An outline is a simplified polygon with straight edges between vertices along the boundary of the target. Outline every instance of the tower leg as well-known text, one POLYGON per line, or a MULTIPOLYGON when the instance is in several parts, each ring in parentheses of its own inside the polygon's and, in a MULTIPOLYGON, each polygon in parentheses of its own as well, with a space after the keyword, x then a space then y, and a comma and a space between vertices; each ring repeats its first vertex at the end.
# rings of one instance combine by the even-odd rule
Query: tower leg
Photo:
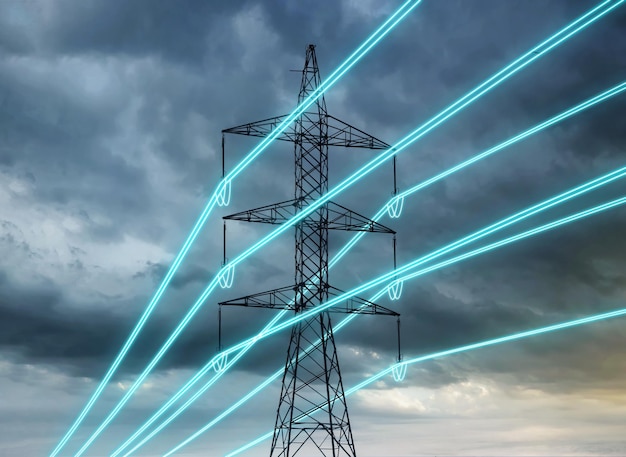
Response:
POLYGON ((344 392, 330 316, 326 311, 316 316, 301 322, 294 327, 291 334, 270 455, 271 457, 320 456, 345 457, 355 457, 356 455, 344 392), (319 343, 309 352, 305 353, 306 349, 319 339, 319 343), (314 416, 311 412, 318 407, 322 408, 314 416))

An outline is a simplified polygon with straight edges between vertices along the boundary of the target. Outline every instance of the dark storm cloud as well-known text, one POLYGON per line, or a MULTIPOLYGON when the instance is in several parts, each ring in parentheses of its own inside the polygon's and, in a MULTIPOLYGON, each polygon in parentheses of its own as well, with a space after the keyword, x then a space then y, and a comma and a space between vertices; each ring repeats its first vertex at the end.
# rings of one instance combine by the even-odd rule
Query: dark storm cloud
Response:
MULTIPOLYGON (((2 112, 9 136, 2 156, 5 164, 36 163, 51 174, 47 186, 39 169, 37 197, 63 203, 80 199, 120 215, 130 210, 143 218, 155 212, 145 171, 113 154, 105 139, 120 128, 113 118, 125 106, 118 101, 133 93, 144 99, 138 114, 138 128, 151 134, 158 132, 156 153, 161 155, 178 170, 211 169, 211 159, 189 156, 188 138, 178 122, 187 120, 189 111, 198 113, 207 129, 220 125, 215 110, 228 105, 209 80, 198 82, 203 71, 227 71, 222 61, 241 58, 243 42, 230 39, 226 29, 232 15, 253 7, 249 2, 223 4, 209 9, 205 1, 176 8, 162 3, 146 9, 139 1, 118 6, 87 1, 66 15, 66 8, 45 10, 35 4, 25 7, 26 15, 32 18, 31 26, 46 13, 45 26, 36 30, 40 46, 28 48, 27 44, 7 44, 7 51, 15 55, 62 55, 80 57, 152 58, 163 67, 163 75, 146 75, 141 88, 121 86, 112 103, 86 104, 79 99, 57 91, 61 84, 41 88, 29 82, 20 82, 16 74, 4 73, 4 86, 20 89, 5 93, 2 112), (71 176, 85 176, 85 181, 72 179, 72 187, 63 186, 54 167, 66 168, 71 176), (179 83, 192 80, 198 88, 182 90, 170 76, 179 77, 179 83), (166 107, 167 116, 159 115, 159 107, 166 107), (119 190, 119 195, 111 195, 110 189, 119 190), (93 184, 102 179, 100 190, 93 184)), ((522 24, 538 18, 534 9, 517 6, 513 14, 501 4, 487 16, 484 10, 460 3, 453 6, 459 11, 448 21, 449 6, 440 4, 420 5, 420 14, 409 20, 410 25, 381 48, 392 52, 375 51, 378 58, 364 61, 364 71, 348 89, 347 105, 375 127, 404 125, 427 114, 436 99, 467 88, 467 82, 479 79, 487 68, 495 68, 566 19, 584 10, 585 5, 565 6, 542 1, 533 8, 554 8, 554 15, 546 15, 531 34, 509 48, 498 43, 496 38, 512 27, 511 21, 522 24), (446 39, 416 42, 408 30, 414 27, 425 36, 440 34, 446 39), (398 83, 391 92, 384 85, 390 67, 393 81, 398 83), (401 93, 422 99, 396 99, 394 92, 401 93), (444 92, 422 91, 418 87, 441 87, 444 92), (475 75, 461 72, 470 67, 475 75), (439 30, 439 24, 445 22, 447 29, 439 30), (402 63, 397 56, 407 56, 402 63), (406 71, 407 66, 418 70, 406 71)), ((473 144, 486 143, 476 138, 494 136, 491 127, 513 98, 519 103, 512 114, 522 118, 553 113, 543 106, 562 106, 584 87, 589 95, 589 81, 597 80, 596 75, 623 68, 623 60, 611 58, 622 54, 623 40, 607 40, 608 46, 600 45, 600 39, 578 42, 576 52, 568 50, 558 64, 572 67, 565 78, 538 78, 542 97, 534 97, 528 77, 513 85, 511 97, 491 97, 488 112, 478 107, 478 114, 485 122, 456 121, 455 128, 459 138, 472 137, 473 144)), ((293 36, 312 36, 322 40, 318 46, 322 52, 340 33, 344 36, 365 30, 363 24, 349 18, 339 4, 309 14, 306 5, 271 8, 265 3, 260 10, 261 17, 277 34, 282 51, 296 56, 303 48, 293 36), (331 27, 331 15, 347 28, 331 27)), ((622 137, 614 109, 608 107, 572 133, 560 135, 585 160, 587 150, 599 145, 618 149, 622 137)), ((481 315, 461 314, 456 321, 433 312, 423 317, 429 328, 451 328, 450 333, 440 334, 441 341, 454 342, 462 326, 468 335, 481 336, 481 315)), ((476 207, 432 189, 436 199, 429 197, 453 226, 475 226, 476 207)), ((534 178, 530 173, 489 182, 492 208, 526 200, 518 190, 534 178)), ((407 246, 419 245, 410 233, 440 234, 431 244, 454 234, 442 230, 445 221, 423 221, 418 228, 402 220, 399 231, 407 246)), ((272 110, 271 95, 258 100, 260 85, 252 84, 245 108, 231 107, 229 117, 240 118, 240 112, 255 114, 272 110)), ((545 256, 570 267, 571 277, 602 285, 601 275, 580 264, 578 272, 569 257, 551 252, 545 256)), ((209 270, 197 267, 174 279, 174 289, 209 278, 209 270)), ((520 316, 510 310, 506 313, 494 302, 485 312, 495 323, 520 322, 520 316)), ((608 19, 601 32, 615 38, 624 20, 623 14, 608 19)), ((156 281, 165 273, 165 265, 153 264, 140 276, 148 274, 156 281)), ((119 238, 128 227, 109 226, 107 239, 119 238)), ((203 176, 191 170, 195 190, 203 182, 203 176)), ((249 85, 231 81, 232 89, 238 92, 249 85)), ((104 227, 93 227, 92 235, 107 233, 104 227)), ((266 277, 267 266, 253 269, 266 277)), ((554 71, 553 65, 544 64, 543 73, 554 71)), ((269 76, 269 65, 257 69, 269 76)), ((20 25, 22 31, 28 30, 28 20, 20 25)), ((564 164, 563 174, 570 171, 570 164, 564 164)), ((424 340, 434 337, 426 330, 424 340)))
MULTIPOLYGON (((14 364, 37 364, 76 378, 100 379, 160 281, 221 173, 220 132, 223 128, 287 112, 295 105, 300 75, 287 71, 301 68, 305 44, 315 43, 323 78, 397 5, 384 2, 240 1, 236 2, 17 2, 0 4, 0 169, 12 208, 0 208, 2 257, 0 281, 0 348, 14 364), (81 230, 61 240, 47 232, 28 232, 33 219, 62 227, 65 216, 81 223, 81 230), (127 280, 117 284, 119 265, 100 253, 96 264, 90 262, 95 247, 119 258, 117 247, 130 238, 132 242, 122 253, 127 280), (86 294, 90 274, 115 287, 86 294), (137 241, 162 249, 166 254, 145 254, 137 241), (21 218, 32 207, 35 218, 21 218)), ((623 210, 617 210, 411 281, 400 302, 379 301, 402 313, 403 351, 406 358, 623 306, 624 273, 623 210)), ((326 96, 330 113, 392 144, 498 69, 588 9, 589 1, 482 2, 426 1, 326 96)), ((624 94, 408 198, 402 219, 380 221, 397 230, 401 264, 520 209, 624 164, 626 145, 622 114, 624 94)), ((401 190, 622 81, 626 76, 626 13, 623 7, 529 67, 402 154, 398 159, 401 190)), ((583 392, 592 385, 613 390, 622 373, 619 362, 626 337, 615 323, 509 346, 414 366, 405 386, 437 388, 461 384, 478 376, 491 376, 507 387, 523 383, 547 392, 583 392)), ((200 366, 217 350, 215 302, 293 282, 293 241, 291 235, 237 269, 237 287, 213 297, 158 368, 159 375, 200 366)), ((173 282, 170 293, 122 367, 120 381, 139 372, 221 264, 221 223, 207 228, 173 282)), ((395 360, 395 322, 384 317, 363 317, 336 336, 344 373, 350 384, 395 360)), ((292 149, 281 144, 264 155, 233 187, 233 203, 220 216, 292 197, 292 149)), ((369 235, 345 262, 331 272, 332 284, 346 290, 391 266, 387 242, 369 235)), ((289 331, 262 343, 239 364, 235 383, 267 374, 284 363, 289 331)), ((390 195, 389 165, 336 200, 368 216, 390 195)), ((229 309, 224 312, 224 345, 250 335, 273 315, 271 311, 229 309)), ((503 232, 489 241, 624 194, 624 183, 617 183, 581 201, 503 232)), ((374 156, 367 152, 339 151, 331 155, 331 183, 374 156)), ((229 224, 228 256, 236 254, 269 228, 229 224)), ((256 142, 227 137, 227 170, 256 142)))
MULTIPOLYGON (((73 376, 98 378, 104 371, 130 329, 127 316, 117 316, 102 310, 76 308, 76 304, 69 303, 60 290, 51 285, 37 289, 32 287, 26 290, 9 287, 3 279, 0 301, 0 345, 18 361, 29 363, 35 362, 62 369, 73 376)), ((211 325, 211 330, 196 333, 192 340, 182 344, 179 351, 173 351, 160 368, 164 370, 180 367, 196 366, 207 359, 207 350, 215 347, 215 331, 211 325)), ((153 318, 152 323, 145 330, 145 335, 138 340, 136 348, 129 354, 125 366, 121 368, 121 376, 137 372, 137 368, 146 364, 157 348, 153 343, 165 337, 171 326, 165 319, 153 318)))
POLYGON ((157 2, 141 1, 117 4, 95 1, 80 2, 64 1, 51 8, 44 2, 26 2, 6 6, 5 22, 8 30, 15 32, 3 40, 6 49, 16 55, 42 51, 51 53, 72 54, 93 53, 103 55, 129 54, 134 56, 157 55, 170 60, 188 63, 201 61, 207 44, 201 39, 209 28, 216 26, 218 21, 247 6, 249 2, 241 1, 210 4, 193 0, 178 3, 175 7, 168 2, 157 2), (36 41, 37 46, 28 46, 31 41, 36 41))
POLYGON ((5 349, 16 350, 26 360, 34 360, 50 363, 60 362, 64 365, 70 360, 79 358, 78 366, 92 358, 102 356, 102 348, 107 347, 111 330, 115 329, 111 317, 106 315, 91 316, 97 319, 86 319, 76 314, 71 314, 58 309, 63 300, 63 293, 54 284, 44 284, 37 288, 33 287, 26 289, 18 288, 8 283, 8 276, 3 274, 0 278, 0 282, 2 294, 0 298, 0 343, 5 349))
MULTIPOLYGON (((106 297, 107 305, 103 308, 95 303, 75 303, 54 284, 48 281, 26 287, 13 285, 9 275, 3 273, 0 277, 0 345, 12 355, 14 360, 30 363, 35 362, 65 370, 67 374, 80 377, 100 377, 130 330, 129 323, 134 319, 134 301, 146 302, 145 298, 106 297), (107 312, 107 308, 118 310, 115 314, 107 312)), ((217 323, 213 321, 216 311, 214 302, 205 305, 206 311, 198 316, 200 324, 190 329, 171 350, 158 369, 165 371, 178 368, 194 368, 207 362, 217 350, 217 323)), ((172 329, 172 318, 177 321, 180 317, 170 311, 166 315, 154 315, 120 370, 120 378, 140 372, 172 329)), ((254 332, 258 325, 258 318, 269 319, 269 313, 251 312, 244 318, 235 311, 225 310, 223 326, 224 341, 231 343, 254 332)), ((193 266, 184 269, 171 283, 172 290, 181 290, 195 283, 204 284, 213 274, 200 266, 193 266)), ((258 351, 263 354, 269 346, 274 348, 269 353, 277 356, 254 358, 241 366, 242 370, 250 370, 254 365, 265 366, 263 373, 267 373, 267 366, 283 363, 284 336, 273 344, 266 344, 258 351)), ((156 288, 167 268, 159 264, 151 264, 142 272, 135 275, 135 279, 149 277, 156 288)), ((187 307, 178 307, 180 312, 185 311, 187 307)))
MULTIPOLYGON (((181 174, 179 184, 191 188, 200 195, 220 175, 210 150, 203 150, 204 156, 193 155, 194 147, 190 142, 198 134, 209 134, 209 148, 218 148, 215 132, 226 126, 224 118, 242 120, 227 91, 215 89, 226 82, 232 83, 238 78, 237 93, 243 98, 246 112, 267 116, 265 105, 273 106, 276 93, 267 89, 267 81, 274 79, 271 65, 264 65, 261 57, 254 57, 249 63, 259 67, 242 70, 240 62, 249 43, 242 42, 239 33, 255 33, 254 29, 234 31, 233 13, 247 14, 246 3, 229 3, 215 9, 202 1, 184 8, 152 4, 147 15, 140 3, 118 5, 89 2, 77 6, 73 14, 67 14, 68 8, 52 8, 34 3, 6 7, 32 20, 19 23, 25 34, 38 34, 40 45, 21 52, 7 62, 0 87, 5 87, 1 113, 3 125, 7 126, 1 157, 2 162, 18 169, 26 163, 31 170, 36 167, 38 197, 64 203, 71 199, 112 212, 122 223, 129 218, 123 213, 132 208, 138 219, 157 209, 158 202, 151 193, 145 170, 132 163, 138 151, 117 145, 111 139, 123 130, 129 105, 137 99, 136 125, 128 128, 137 128, 135 147, 146 137, 153 138, 151 148, 181 174), (107 84, 110 96, 90 100, 68 91, 73 77, 107 77, 107 68, 117 74, 117 85, 107 84), (61 57, 75 60, 76 75, 56 71, 61 57), (246 84, 246 74, 251 71, 258 72, 258 84, 246 84), (233 56, 238 63, 223 67, 225 56, 233 56), (194 46, 187 46, 179 36, 194 37, 194 46), (54 72, 45 78, 38 75, 36 67, 54 72), (21 79, 22 72, 32 72, 32 77, 21 79), (19 74, 10 65, 18 61, 19 74), (141 72, 139 87, 136 80, 137 72, 141 72), (71 179, 58 180, 61 174, 71 179), (196 62, 196 66, 188 68, 190 62, 196 62), (184 14, 188 21, 176 16, 184 14), (87 73, 80 75, 86 65, 87 73), (109 60, 95 60, 105 56, 109 60)), ((89 81, 78 80, 80 86, 89 85, 89 81)))
MULTIPOLYGON (((570 2, 566 6, 553 2, 534 2, 513 6, 515 13, 509 16, 511 5, 504 3, 495 6, 497 11, 487 15, 484 10, 469 4, 450 4, 443 1, 421 4, 422 14, 414 17, 424 35, 439 37, 431 40, 410 39, 394 41, 394 53, 384 53, 364 63, 358 82, 349 86, 349 103, 358 111, 377 113, 371 119, 384 128, 392 128, 393 134, 398 135, 431 116, 491 73, 541 41, 576 15, 586 10, 589 4, 570 2), (452 17, 447 17, 450 7, 462 10, 452 17), (550 15, 536 15, 538 9, 551 11, 550 15), (502 35, 507 36, 507 46, 501 46, 502 35), (409 64, 413 71, 403 71, 409 64), (523 27, 532 22, 533 28, 523 27)), ((536 122, 619 82, 626 61, 623 40, 618 39, 626 21, 621 11, 555 50, 512 78, 505 84, 450 122, 448 127, 440 130, 444 135, 464 140, 465 144, 480 147, 530 124, 536 122)), ((614 116, 597 116, 593 125, 610 128, 622 139, 614 116)), ((428 153, 427 149, 419 146, 412 148, 413 155, 428 153)), ((583 135, 590 140, 603 136, 596 130, 594 135, 583 135)), ((450 142, 442 137, 434 146, 450 142)), ((410 33, 402 29, 399 34, 410 33)))

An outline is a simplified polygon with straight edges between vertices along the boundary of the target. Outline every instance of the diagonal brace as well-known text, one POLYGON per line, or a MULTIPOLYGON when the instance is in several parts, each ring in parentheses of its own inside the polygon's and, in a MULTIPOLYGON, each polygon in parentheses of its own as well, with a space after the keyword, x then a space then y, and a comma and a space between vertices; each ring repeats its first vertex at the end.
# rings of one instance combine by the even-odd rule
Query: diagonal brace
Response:
MULTIPOLYGON (((332 230, 356 231, 365 232, 395 234, 395 231, 352 210, 333 202, 328 202, 328 224, 325 228, 332 230)), ((280 225, 292 218, 297 212, 299 199, 293 199, 252 209, 226 216, 222 219, 229 220, 263 223, 275 225, 280 225)), ((301 222, 303 226, 315 229, 319 227, 319 222, 311 218, 308 218, 301 222)))

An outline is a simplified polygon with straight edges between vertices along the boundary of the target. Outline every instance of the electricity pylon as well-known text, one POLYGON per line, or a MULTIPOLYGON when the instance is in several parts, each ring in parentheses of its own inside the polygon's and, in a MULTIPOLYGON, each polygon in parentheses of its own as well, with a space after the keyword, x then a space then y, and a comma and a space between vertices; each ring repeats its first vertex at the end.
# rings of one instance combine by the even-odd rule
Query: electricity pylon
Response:
MULTIPOLYGON (((331 308, 297 324, 292 328, 272 442, 270 457, 294 457, 298 455, 308 456, 356 457, 356 454, 330 316, 330 312, 392 315, 400 316, 395 312, 374 303, 356 297, 347 301, 344 306, 331 308), (323 408, 313 415, 318 406, 323 408)), ((293 129, 285 131, 275 139, 295 143, 295 194, 294 199, 249 210, 224 217, 224 219, 273 224, 282 224, 328 191, 328 146, 373 149, 389 149, 388 144, 328 114, 323 95, 314 104, 315 109, 306 112, 296 119, 293 129)), ((363 231, 396 234, 393 230, 333 202, 327 202, 295 226, 295 285, 246 296, 220 303, 220 308, 225 305, 294 310, 297 314, 323 303, 342 292, 328 284, 328 246, 329 230, 363 231)), ((309 45, 306 50, 306 56, 298 99, 298 105, 316 90, 321 83, 314 45, 309 45)), ((288 115, 283 115, 226 129, 222 133, 261 137, 267 136, 288 115)), ((221 315, 220 311, 220 346, 221 342, 221 315)), ((394 163, 394 192, 395 188, 395 167, 394 163)))

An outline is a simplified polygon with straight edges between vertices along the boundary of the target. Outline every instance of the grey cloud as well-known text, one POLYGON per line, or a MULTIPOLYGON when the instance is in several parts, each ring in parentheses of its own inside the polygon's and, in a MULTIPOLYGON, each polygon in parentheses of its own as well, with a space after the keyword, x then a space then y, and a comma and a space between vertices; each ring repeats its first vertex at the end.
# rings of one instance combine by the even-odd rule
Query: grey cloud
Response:
MULTIPOLYGON (((381 21, 390 5, 379 2, 346 2, 148 2, 26 2, 0 5, 0 176, 30 184, 26 194, 6 193, 13 207, 1 209, 0 241, 15 268, 2 262, 0 281, 0 352, 15 367, 41 366, 73 385, 85 376, 95 382, 107 368, 169 266, 163 258, 173 258, 221 175, 220 130, 231 126, 288 112, 296 104, 299 76, 287 70, 301 68, 305 45, 315 42, 324 77, 381 21), (124 252, 130 273, 122 285, 127 292, 111 291, 109 296, 73 291, 55 279, 54 268, 69 265, 76 280, 96 272, 113 276, 118 265, 103 267, 86 261, 94 246, 105 252, 132 238, 165 252, 157 261, 137 247, 124 252), (69 259, 54 257, 66 246, 42 246, 12 215, 44 206, 81 222, 83 229, 68 240, 69 259), (33 259, 41 259, 38 282, 27 286, 33 259)), ((399 303, 381 299, 381 304, 402 312, 404 356, 422 354, 622 306, 624 211, 617 210, 414 280, 399 303)), ((329 112, 389 142, 396 141, 494 71, 590 7, 589 2, 425 2, 327 95, 329 112)), ((402 219, 381 221, 397 230, 401 264, 526 206, 622 165, 626 141, 622 123, 622 95, 408 198, 402 219)), ((398 159, 401 191, 622 80, 626 63, 626 14, 622 7, 519 74, 407 150, 398 159)), ((623 336, 618 321, 507 346, 414 366, 402 388, 450 389, 484 376, 506 391, 522 384, 557 399, 559 390, 581 399, 594 387, 610 396, 619 391, 623 336)), ((237 287, 213 296, 158 369, 155 378, 186 377, 217 351, 215 302, 293 282, 292 239, 290 235, 237 269, 237 287)), ((138 373, 221 264, 221 223, 210 223, 172 284, 170 292, 116 378, 121 383, 138 373)), ((347 386, 395 359, 394 320, 361 318, 337 336, 347 386)), ((292 197, 292 148, 277 144, 235 183, 232 206, 217 211, 220 216, 292 197)), ((346 290, 391 266, 389 241, 369 235, 331 275, 333 285, 346 290)), ((239 364, 227 386, 238 392, 284 363, 288 331, 263 343, 239 364)), ((390 164, 336 200, 368 216, 390 196, 390 164)), ((274 314, 251 310, 227 310, 224 321, 225 345, 249 335, 274 314)), ((621 195, 624 185, 619 182, 592 195, 503 232, 492 240, 621 195)), ((374 155, 367 152, 332 151, 331 182, 335 182, 374 155)), ((228 256, 233 256, 267 230, 265 226, 229 225, 228 256)), ((272 419, 277 386, 250 409, 249 428, 261 431, 259 418, 272 419)), ((20 438, 22 455, 38 455, 57 432, 38 422, 37 443, 20 438)), ((228 170, 256 143, 249 139, 226 138, 228 170)), ((174 432, 188 431, 215 411, 220 395, 208 396, 208 409, 199 408, 174 432)), ((420 416, 384 413, 389 420, 405 421, 402 430, 413 431, 414 422, 450 418, 430 412, 420 416)), ((580 440, 579 449, 598 454, 615 447, 616 438, 608 438, 602 447, 580 440)), ((124 416, 125 426, 148 414, 150 407, 144 403, 124 416)), ((222 438, 225 445, 243 439, 228 432, 222 438)), ((61 414, 75 413, 83 397, 61 414)), ((379 391, 396 386, 386 379, 379 391)), ((362 416, 363 430, 374 421, 362 416)), ((173 379, 163 390, 174 391, 173 379)))

